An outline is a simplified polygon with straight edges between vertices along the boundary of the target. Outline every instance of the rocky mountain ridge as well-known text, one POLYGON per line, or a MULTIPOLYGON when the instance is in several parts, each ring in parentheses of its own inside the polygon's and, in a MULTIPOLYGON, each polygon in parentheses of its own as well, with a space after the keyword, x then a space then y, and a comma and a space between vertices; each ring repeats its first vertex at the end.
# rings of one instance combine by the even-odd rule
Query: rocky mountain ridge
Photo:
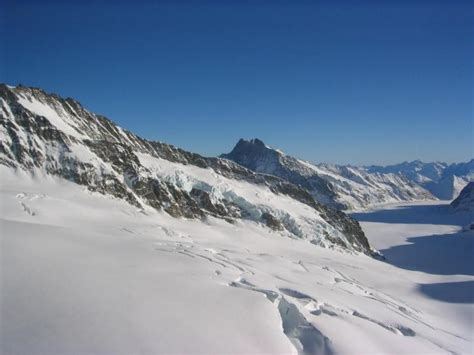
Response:
POLYGON ((88 111, 72 98, 64 99, 57 95, 47 93, 40 89, 20 86, 14 87, 0 84, 0 164, 13 169, 21 169, 36 175, 55 175, 84 186, 90 190, 125 200, 139 208, 152 207, 176 217, 205 219, 211 217, 220 218, 234 224, 241 220, 249 220, 266 226, 285 236, 309 240, 313 243, 328 247, 337 247, 371 254, 371 248, 357 221, 343 213, 320 204, 304 189, 277 177, 256 173, 234 162, 219 158, 208 158, 159 142, 145 140, 130 132, 121 128, 105 117, 88 111))
POLYGON ((322 203, 338 209, 353 210, 363 209, 377 204, 395 202, 436 199, 431 193, 402 174, 396 173, 389 173, 371 172, 362 167, 333 165, 327 164, 313 164, 285 154, 279 150, 271 148, 258 139, 247 140, 241 139, 230 153, 221 155, 221 157, 234 161, 256 172, 277 176, 304 188, 309 191, 316 200, 322 203))

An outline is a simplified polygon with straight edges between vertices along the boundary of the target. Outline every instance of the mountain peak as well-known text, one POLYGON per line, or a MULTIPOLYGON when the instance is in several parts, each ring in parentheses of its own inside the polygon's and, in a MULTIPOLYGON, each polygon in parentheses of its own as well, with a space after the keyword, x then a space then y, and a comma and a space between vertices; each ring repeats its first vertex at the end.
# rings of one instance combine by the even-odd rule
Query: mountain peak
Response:
POLYGON ((237 143, 231 152, 232 153, 220 155, 225 158, 230 155, 241 154, 268 154, 277 156, 280 155, 285 155, 281 150, 273 148, 265 144, 261 139, 255 138, 248 140, 241 138, 237 143))
POLYGON ((263 167, 269 165, 276 166, 280 165, 280 160, 284 158, 282 152, 274 149, 268 146, 261 140, 257 138, 248 140, 240 139, 230 153, 220 155, 220 157, 236 162, 239 164, 244 166, 253 171, 267 173, 263 170, 260 169, 263 167))
POLYGON ((263 141, 257 138, 255 138, 248 140, 241 138, 239 140, 234 148, 234 149, 239 148, 243 148, 245 147, 246 149, 250 147, 269 148, 263 141))
POLYGON ((251 139, 250 142, 252 144, 262 146, 266 146, 264 142, 261 140, 257 138, 253 138, 255 139, 251 139))

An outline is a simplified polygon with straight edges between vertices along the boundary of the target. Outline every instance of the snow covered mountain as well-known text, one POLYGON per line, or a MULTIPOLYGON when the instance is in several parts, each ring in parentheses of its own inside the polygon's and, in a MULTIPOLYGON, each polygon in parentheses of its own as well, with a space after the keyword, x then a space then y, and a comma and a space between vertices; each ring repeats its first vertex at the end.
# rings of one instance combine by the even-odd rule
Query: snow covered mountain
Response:
POLYGON ((307 191, 280 178, 256 173, 226 159, 203 157, 164 143, 145 140, 119 127, 105 117, 89 112, 76 101, 70 98, 64 99, 54 94, 48 94, 40 89, 20 86, 14 87, 0 84, 0 164, 15 170, 24 170, 36 176, 56 176, 86 187, 90 191, 111 195, 127 202, 142 210, 150 206, 174 216, 195 219, 218 218, 233 223, 248 220, 264 225, 281 235, 308 240, 312 243, 328 247, 341 247, 370 254, 370 246, 358 223, 346 214, 329 208, 315 201, 307 191))
POLYGON ((474 158, 469 161, 464 163, 457 163, 449 164, 441 162, 424 163, 418 160, 387 166, 371 166, 367 167, 368 172, 385 173, 391 173, 402 174, 411 180, 422 186, 428 190, 434 195, 440 199, 450 200, 456 197, 460 192, 470 181, 474 181, 474 158))
POLYGON ((332 165, 326 164, 314 164, 289 156, 278 150, 269 147, 258 139, 246 140, 241 139, 230 153, 221 155, 221 157, 234 161, 254 171, 280 177, 292 183, 308 190, 316 200, 324 204, 340 209, 363 209, 375 204, 392 202, 434 199, 432 195, 426 190, 407 178, 402 174, 389 172, 385 173, 377 172, 370 172, 366 169, 361 167, 332 165))
POLYGON ((316 203, 307 191, 277 177, 256 173, 228 160, 198 156, 163 143, 147 141, 84 109, 77 102, 30 88, 0 86, 0 267, 1 271, 0 354, 407 354, 470 353, 472 349, 473 289, 472 238, 457 238, 459 226, 471 221, 463 214, 455 214, 443 203, 404 205, 361 213, 356 216, 375 246, 386 253, 386 263, 369 256, 368 243, 354 219, 316 203), (366 252, 340 252, 336 245, 366 252))
POLYGON ((470 211, 474 212, 474 182, 470 182, 464 187, 457 198, 453 201, 452 200, 451 206, 457 211, 470 211))

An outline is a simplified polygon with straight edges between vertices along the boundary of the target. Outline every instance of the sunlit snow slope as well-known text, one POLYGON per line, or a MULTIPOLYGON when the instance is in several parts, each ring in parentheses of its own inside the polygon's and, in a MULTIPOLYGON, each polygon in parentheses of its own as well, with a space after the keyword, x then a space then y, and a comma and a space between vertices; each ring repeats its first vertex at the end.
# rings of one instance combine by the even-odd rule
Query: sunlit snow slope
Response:
MULTIPOLYGON (((454 225, 434 225, 432 220, 425 220, 422 225, 405 223, 400 213, 358 215, 375 245, 386 251, 388 262, 378 261, 363 254, 348 253, 319 247, 304 240, 284 238, 264 226, 248 220, 240 220, 230 224, 219 218, 209 217, 205 223, 195 219, 178 219, 149 207, 138 209, 122 200, 98 193, 56 177, 33 177, 22 172, 0 167, 2 184, 0 188, 1 296, 0 353, 5 354, 68 354, 247 353, 356 354, 471 353, 473 344, 472 329, 472 286, 474 279, 470 257, 474 239, 466 235, 445 235, 441 245, 436 242, 438 262, 419 250, 429 250, 429 239, 424 246, 405 238, 425 234, 457 232, 459 228, 454 225), (444 264, 443 254, 459 261, 453 267, 444 264), (397 254, 397 248, 407 248, 408 260, 397 254), (417 272, 416 262, 422 266, 417 272)), ((438 211, 437 220, 451 217, 438 211)))

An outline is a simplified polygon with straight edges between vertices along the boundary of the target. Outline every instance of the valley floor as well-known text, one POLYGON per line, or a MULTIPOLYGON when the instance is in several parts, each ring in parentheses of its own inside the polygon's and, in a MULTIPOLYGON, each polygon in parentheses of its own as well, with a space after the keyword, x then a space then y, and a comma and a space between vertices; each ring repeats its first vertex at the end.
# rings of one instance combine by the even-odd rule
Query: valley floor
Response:
POLYGON ((251 222, 229 223, 211 218, 204 222, 176 219, 152 210, 140 211, 121 201, 90 192, 79 186, 50 178, 36 180, 25 176, 14 176, 4 169, 1 176, 0 198, 1 288, 0 353, 5 354, 79 354, 236 353, 327 353, 359 354, 380 353, 473 353, 473 294, 474 272, 472 260, 474 235, 460 232, 460 226, 469 222, 470 216, 452 215, 447 205, 427 203, 387 207, 380 210, 354 214, 360 221, 371 243, 387 256, 386 263, 362 255, 321 248, 304 241, 287 238, 251 222))

